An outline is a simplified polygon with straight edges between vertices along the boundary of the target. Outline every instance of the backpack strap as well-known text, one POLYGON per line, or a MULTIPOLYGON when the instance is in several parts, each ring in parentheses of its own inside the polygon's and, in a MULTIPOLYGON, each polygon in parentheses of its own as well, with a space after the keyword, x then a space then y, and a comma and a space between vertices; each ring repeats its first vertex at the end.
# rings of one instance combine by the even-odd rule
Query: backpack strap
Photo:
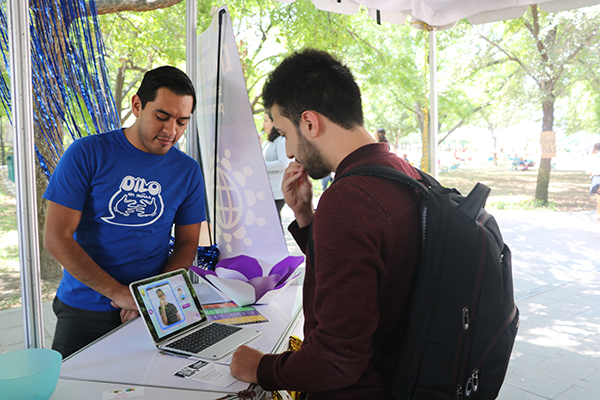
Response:
POLYGON ((361 176, 371 176, 387 178, 394 180, 409 186, 418 191, 428 199, 430 195, 427 186, 431 187, 440 186, 439 182, 429 175, 421 170, 417 170, 421 176, 421 181, 417 180, 406 174, 392 167, 379 164, 366 164, 353 168, 339 176, 336 177, 332 184, 345 177, 358 175, 361 176))
MULTIPOLYGON (((337 182, 342 178, 356 175, 363 176, 373 176, 391 179, 413 188, 427 198, 430 197, 429 190, 424 183, 431 187, 440 186, 439 182, 429 175, 421 170, 417 170, 421 176, 423 183, 392 167, 379 164, 366 164, 351 169, 339 176, 336 176, 331 185, 337 182)), ((307 252, 312 265, 314 269, 314 261, 315 257, 314 250, 314 243, 312 231, 312 221, 308 232, 308 247, 307 252)))
MULTIPOLYGON (((379 164, 366 164, 351 169, 339 176, 336 176, 331 186, 343 178, 356 175, 381 177, 391 179, 413 188, 422 194, 426 200, 430 198, 429 188, 441 187, 440 183, 430 175, 418 169, 417 170, 421 177, 420 181, 392 167, 379 164)), ((472 220, 476 219, 481 209, 484 207, 491 189, 487 186, 478 182, 477 184, 465 199, 457 208, 472 220)), ((310 223, 308 235, 308 255, 312 265, 314 266, 314 244, 312 232, 312 222, 310 223)))
MULTIPOLYGON (((421 176, 421 181, 417 180, 402 172, 394 168, 388 166, 376 164, 367 164, 365 165, 356 167, 341 175, 339 178, 356 175, 367 176, 377 176, 395 180, 404 184, 412 187, 420 192, 427 200, 430 196, 428 186, 432 188, 441 186, 437 180, 428 174, 418 169, 417 170, 421 176)), ((477 183, 476 185, 457 208, 460 211, 472 220, 476 220, 482 208, 484 208, 491 189, 487 186, 481 183, 477 183)))

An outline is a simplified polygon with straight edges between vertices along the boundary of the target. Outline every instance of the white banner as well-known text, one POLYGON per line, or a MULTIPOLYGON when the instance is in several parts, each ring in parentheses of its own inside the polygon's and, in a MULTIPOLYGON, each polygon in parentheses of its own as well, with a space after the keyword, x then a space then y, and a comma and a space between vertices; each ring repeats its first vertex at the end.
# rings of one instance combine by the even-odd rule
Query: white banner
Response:
POLYGON ((260 260, 264 271, 268 273, 272 266, 289 255, 273 197, 250 104, 227 6, 218 9, 208 30, 199 35, 197 69, 197 93, 198 101, 197 112, 200 149, 206 181, 211 223, 216 225, 216 242, 221 253, 220 260, 240 255, 246 255, 260 260), (217 59, 219 36, 219 17, 221 21, 221 48, 220 75, 217 75, 217 59), (215 181, 216 185, 216 222, 215 217, 215 181), (219 78, 219 90, 217 94, 217 78, 219 78), (219 103, 216 115, 217 96, 219 103), (216 175, 215 170, 215 153, 216 157, 216 175), (215 119, 217 126, 215 135, 215 119))

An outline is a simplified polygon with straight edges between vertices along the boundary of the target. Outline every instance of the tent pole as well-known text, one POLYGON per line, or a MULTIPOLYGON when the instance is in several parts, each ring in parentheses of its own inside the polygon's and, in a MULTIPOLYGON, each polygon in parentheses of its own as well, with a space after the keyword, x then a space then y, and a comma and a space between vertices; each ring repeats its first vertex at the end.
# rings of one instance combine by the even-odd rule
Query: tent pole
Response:
MULTIPOLYGON (((197 51, 197 41, 196 37, 197 27, 197 0, 186 0, 186 72, 197 91, 196 63, 197 51)), ((197 120, 196 113, 193 113, 187 126, 186 139, 186 151, 189 156, 199 161, 198 153, 197 120)))
POLYGON ((28 3, 21 0, 8 0, 8 22, 10 57, 12 111, 15 131, 15 145, 14 143, 16 182, 17 218, 19 238, 19 255, 21 274, 21 292, 24 323, 25 348, 44 348, 44 340, 40 279, 40 268, 36 192, 33 117, 31 48, 28 3))
POLYGON ((430 92, 430 122, 429 127, 430 131, 429 140, 429 157, 430 173, 434 178, 438 179, 437 153, 438 121, 438 103, 436 75, 437 69, 437 44, 436 31, 435 28, 429 31, 429 46, 430 92))
MULTIPOLYGON (((197 51, 197 42, 196 38, 197 26, 197 0, 186 0, 186 72, 191 80, 194 87, 197 91, 196 63, 197 51)), ((186 136, 186 153, 201 164, 199 150, 199 143, 196 112, 194 112, 191 117, 187 127, 186 136)), ((190 272, 189 275, 193 283, 197 283, 199 279, 196 274, 190 272)), ((193 266, 197 266, 198 255, 197 252, 193 262, 193 266)))

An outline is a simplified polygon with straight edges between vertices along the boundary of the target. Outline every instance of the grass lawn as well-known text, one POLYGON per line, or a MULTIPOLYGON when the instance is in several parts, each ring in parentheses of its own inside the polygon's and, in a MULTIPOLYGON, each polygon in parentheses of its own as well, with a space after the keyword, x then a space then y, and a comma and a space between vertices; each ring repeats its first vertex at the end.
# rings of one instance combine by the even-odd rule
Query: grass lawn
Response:
MULTIPOLYGON (((477 182, 484 183, 492 189, 487 204, 487 209, 537 209, 534 201, 537 182, 538 170, 522 171, 510 171, 510 165, 502 165, 497 167, 491 166, 479 167, 461 166, 457 171, 442 173, 437 178, 443 185, 456 188, 465 196, 477 182)), ((559 170, 552 170, 550 174, 549 195, 549 206, 539 208, 560 211, 578 211, 595 210, 596 205, 594 197, 589 195, 590 177, 583 171, 559 170)))
POLYGON ((17 218, 16 217, 16 202, 14 197, 2 180, 0 187, 0 309, 13 308, 11 307, 20 306, 20 272, 18 245, 17 218))

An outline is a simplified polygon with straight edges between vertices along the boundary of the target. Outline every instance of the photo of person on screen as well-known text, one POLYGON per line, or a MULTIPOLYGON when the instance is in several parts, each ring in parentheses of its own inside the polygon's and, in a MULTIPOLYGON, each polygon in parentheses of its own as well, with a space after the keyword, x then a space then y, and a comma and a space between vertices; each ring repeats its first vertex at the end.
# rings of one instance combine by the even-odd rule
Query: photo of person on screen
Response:
POLYGON ((174 304, 168 302, 165 294, 162 289, 157 289, 156 294, 160 302, 159 309, 159 314, 162 321, 164 325, 168 326, 180 321, 181 317, 177 308, 174 304))

